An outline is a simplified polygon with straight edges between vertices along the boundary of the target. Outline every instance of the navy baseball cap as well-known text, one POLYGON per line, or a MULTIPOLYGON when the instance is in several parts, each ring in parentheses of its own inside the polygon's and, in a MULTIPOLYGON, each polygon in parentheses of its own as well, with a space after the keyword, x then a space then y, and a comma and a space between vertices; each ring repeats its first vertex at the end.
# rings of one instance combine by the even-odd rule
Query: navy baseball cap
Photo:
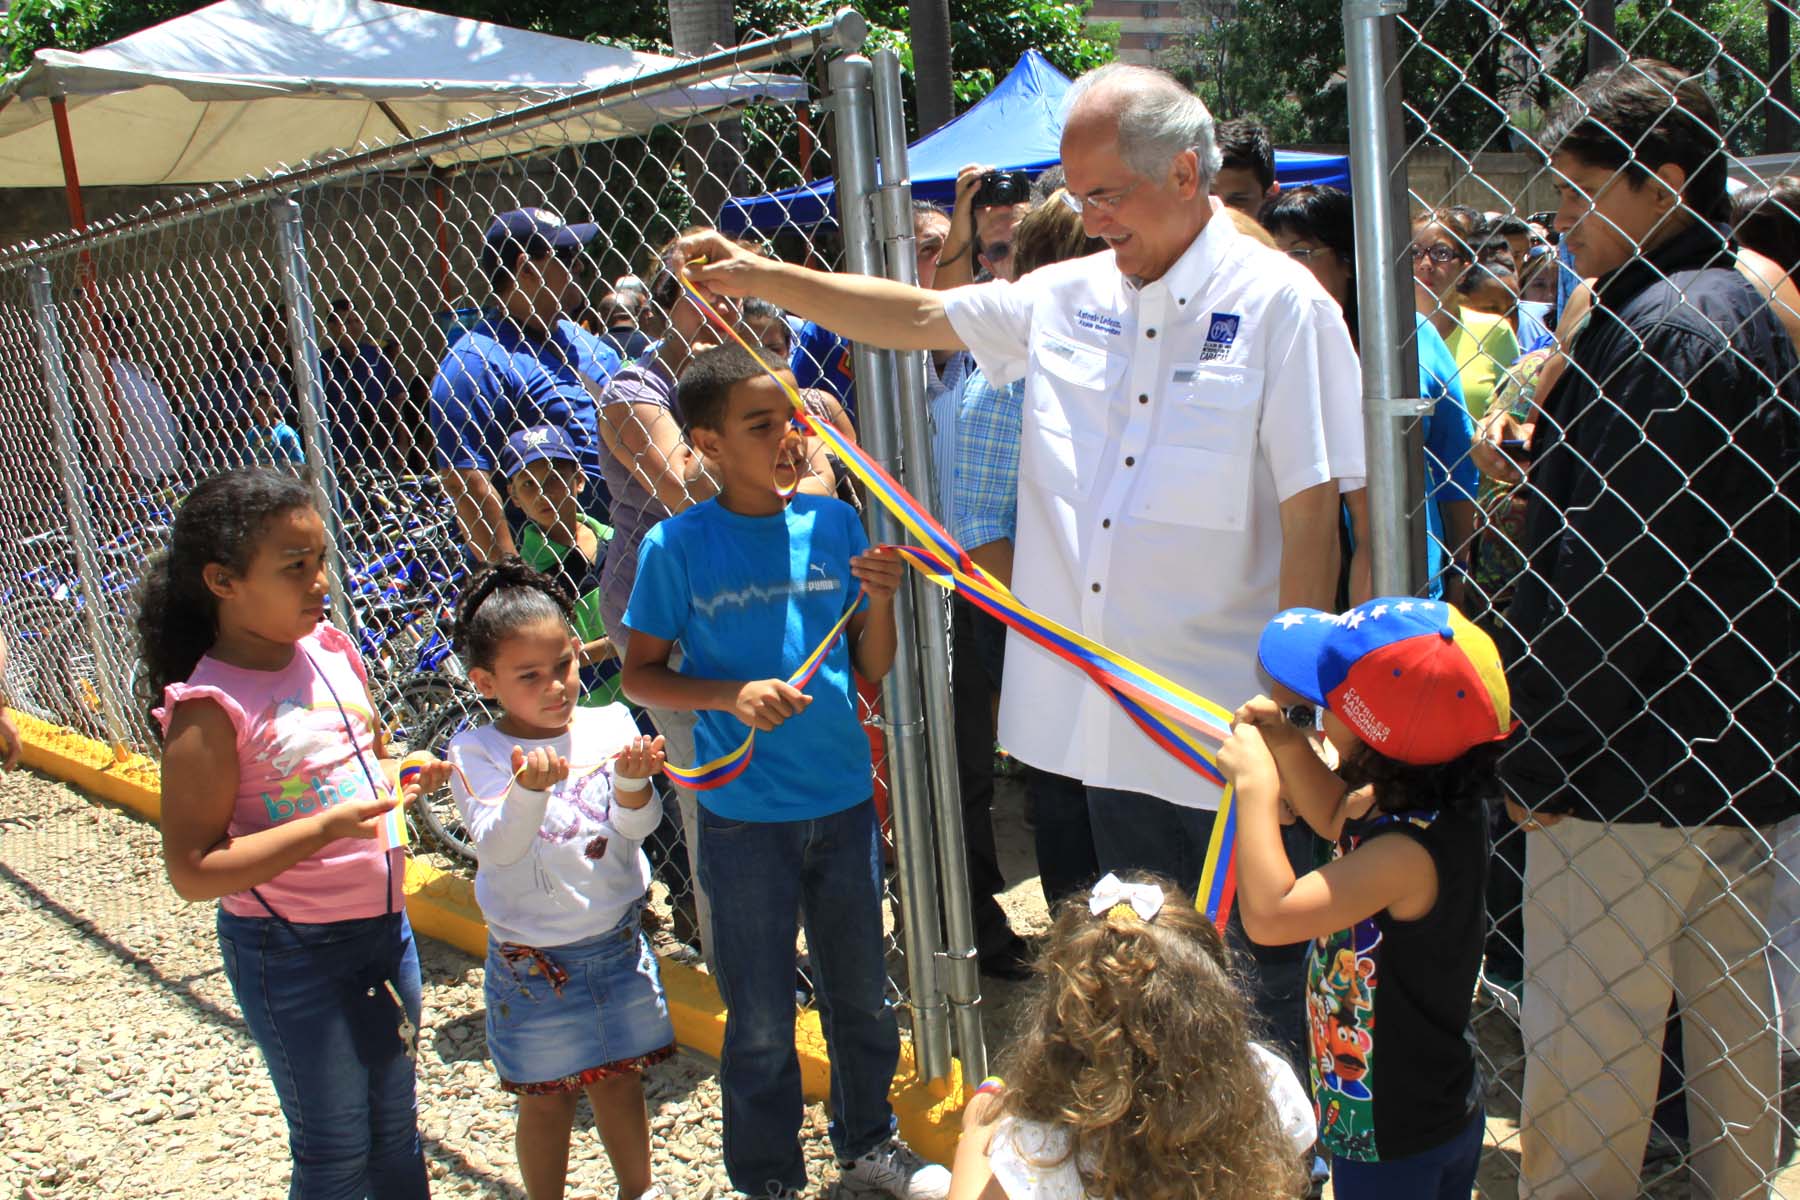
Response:
POLYGON ((547 252, 581 247, 594 238, 600 229, 596 223, 569 224, 554 210, 542 208, 526 208, 500 213, 486 231, 481 261, 483 273, 491 275, 497 267, 512 268, 520 256, 540 257, 547 252))
POLYGON ((580 465, 580 457, 562 429, 551 424, 518 431, 512 434, 500 454, 500 463, 503 474, 509 479, 531 463, 542 460, 564 461, 580 465))

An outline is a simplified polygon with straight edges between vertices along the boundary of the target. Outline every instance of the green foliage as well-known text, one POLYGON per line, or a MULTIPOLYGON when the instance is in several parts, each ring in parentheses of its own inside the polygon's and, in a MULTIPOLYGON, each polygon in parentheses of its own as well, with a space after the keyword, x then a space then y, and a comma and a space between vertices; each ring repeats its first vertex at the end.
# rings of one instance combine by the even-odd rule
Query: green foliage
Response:
POLYGON ((0 54, 9 73, 25 69, 36 49, 50 47, 79 51, 115 39, 201 6, 182 0, 15 0, 0 18, 0 54))
MULTIPOLYGON (((1565 0, 1413 0, 1400 20, 1400 51, 1409 138, 1444 143, 1466 154, 1487 150, 1529 150, 1532 138, 1586 73, 1587 34, 1578 4, 1565 0)), ((1250 114, 1262 118, 1278 142, 1344 143, 1349 136, 1339 0, 1185 0, 1186 31, 1168 53, 1168 66, 1188 80, 1221 118, 1250 114)), ((1767 47, 1764 0, 1624 0, 1616 9, 1616 39, 1628 55, 1660 58, 1703 73, 1724 118, 1734 153, 1756 153, 1762 144, 1767 47)))

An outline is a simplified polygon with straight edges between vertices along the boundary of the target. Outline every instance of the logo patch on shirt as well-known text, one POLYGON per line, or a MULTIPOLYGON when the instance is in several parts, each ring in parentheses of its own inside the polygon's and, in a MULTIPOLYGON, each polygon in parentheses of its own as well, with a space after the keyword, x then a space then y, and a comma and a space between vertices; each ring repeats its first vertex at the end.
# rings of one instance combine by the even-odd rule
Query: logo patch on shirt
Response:
POLYGON ((1211 316, 1207 337, 1202 347, 1199 357, 1201 361, 1216 361, 1226 357, 1237 336, 1241 321, 1237 314, 1214 312, 1211 316))
POLYGON ((1112 336, 1119 336, 1122 332, 1122 323, 1115 317, 1091 310, 1081 309, 1075 315, 1075 322, 1081 328, 1100 331, 1112 336))

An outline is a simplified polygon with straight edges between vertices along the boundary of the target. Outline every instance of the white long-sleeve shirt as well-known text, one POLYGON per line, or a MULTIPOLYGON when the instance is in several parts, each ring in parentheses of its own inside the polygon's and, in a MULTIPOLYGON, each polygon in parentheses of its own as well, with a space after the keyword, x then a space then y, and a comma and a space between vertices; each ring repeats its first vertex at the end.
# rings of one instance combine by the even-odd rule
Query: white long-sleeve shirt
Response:
POLYGON ((542 948, 570 944, 611 929, 649 889, 652 871, 640 845, 661 823, 661 801, 652 788, 650 802, 634 810, 619 803, 613 792, 612 758, 640 732, 623 705, 576 709, 568 733, 554 739, 517 739, 490 725, 460 733, 448 746, 447 757, 461 766, 475 792, 453 775, 451 789, 480 858, 474 894, 495 939, 542 948), (561 754, 571 763, 569 778, 544 792, 520 787, 512 778, 511 756, 514 745, 528 752, 541 746, 561 754))

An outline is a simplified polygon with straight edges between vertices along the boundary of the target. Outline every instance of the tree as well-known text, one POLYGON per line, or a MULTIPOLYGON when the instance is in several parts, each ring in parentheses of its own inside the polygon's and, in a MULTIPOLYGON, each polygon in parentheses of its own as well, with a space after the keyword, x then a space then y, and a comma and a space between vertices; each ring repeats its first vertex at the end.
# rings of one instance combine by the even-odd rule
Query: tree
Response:
MULTIPOLYGON (((711 124, 691 124, 684 132, 683 168, 695 206, 703 213, 716 213, 727 198, 739 191, 737 185, 744 159, 744 137, 740 121, 735 118, 711 124)), ((668 7, 672 41, 678 53, 698 57, 735 42, 733 0, 669 0, 668 7)))
MULTIPOLYGON (((1400 52, 1409 141, 1442 143, 1468 156, 1484 150, 1525 150, 1587 70, 1588 28, 1570 0, 1426 0, 1400 16, 1400 52)), ((1337 0, 1184 0, 1185 30, 1169 53, 1168 65, 1191 84, 1220 117, 1258 116, 1278 142, 1343 143, 1349 140, 1340 9, 1337 0), (1314 30, 1310 37, 1295 38, 1294 30, 1314 30)), ((1721 110, 1731 152, 1744 155, 1760 149, 1770 107, 1765 101, 1770 73, 1791 83, 1796 65, 1791 55, 1770 72, 1765 0, 1623 0, 1614 10, 1614 36, 1627 55, 1661 58, 1703 74, 1721 110)))
POLYGON ((948 122, 954 114, 951 69, 950 15, 948 0, 914 0, 910 7, 910 27, 917 100, 917 126, 921 133, 932 131, 948 122))

